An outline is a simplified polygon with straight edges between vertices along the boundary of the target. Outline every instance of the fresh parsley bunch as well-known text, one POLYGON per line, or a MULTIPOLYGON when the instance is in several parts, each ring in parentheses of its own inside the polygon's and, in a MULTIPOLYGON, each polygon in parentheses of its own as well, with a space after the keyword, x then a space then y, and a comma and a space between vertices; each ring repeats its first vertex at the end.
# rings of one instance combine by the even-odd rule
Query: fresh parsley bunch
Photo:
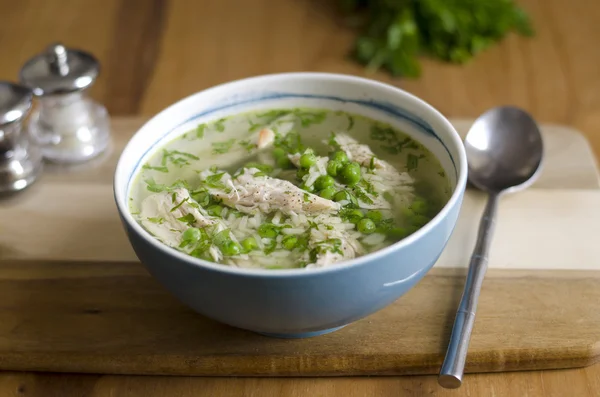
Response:
POLYGON ((534 34, 528 15, 511 0, 339 0, 344 10, 358 17, 363 30, 355 44, 354 54, 358 61, 366 65, 371 71, 383 68, 395 75, 402 75, 408 77, 418 77, 421 71, 418 56, 424 54, 446 61, 456 63, 464 63, 483 50, 500 40, 512 31, 528 36, 534 34))

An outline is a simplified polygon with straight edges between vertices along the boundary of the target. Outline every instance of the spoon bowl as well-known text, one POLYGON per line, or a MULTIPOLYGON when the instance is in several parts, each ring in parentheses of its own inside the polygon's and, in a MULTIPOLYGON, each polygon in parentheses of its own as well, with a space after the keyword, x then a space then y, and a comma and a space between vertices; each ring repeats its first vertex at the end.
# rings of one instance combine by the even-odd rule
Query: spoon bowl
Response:
POLYGON ((478 299, 487 267, 489 250, 495 222, 499 197, 505 193, 521 190, 531 185, 540 174, 544 154, 542 136, 536 123, 528 113, 515 107, 498 107, 488 111, 478 118, 466 136, 465 143, 468 165, 468 180, 475 187, 488 193, 489 197, 480 222, 477 240, 470 262, 464 290, 455 320, 448 349, 437 381, 444 388, 457 388, 461 386, 471 332, 473 327, 478 299))
POLYGON ((543 157, 543 144, 541 134, 536 123, 528 113, 518 108, 506 106, 491 109, 479 117, 468 132, 464 143, 468 161, 469 181, 474 187, 490 193, 513 192, 523 189, 529 186, 536 180, 540 170, 543 157))

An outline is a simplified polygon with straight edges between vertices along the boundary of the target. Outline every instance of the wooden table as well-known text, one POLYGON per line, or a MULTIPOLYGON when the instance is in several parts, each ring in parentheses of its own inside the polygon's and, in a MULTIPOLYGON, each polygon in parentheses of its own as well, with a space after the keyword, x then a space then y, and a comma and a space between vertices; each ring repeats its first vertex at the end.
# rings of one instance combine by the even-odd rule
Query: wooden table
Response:
MULTIPOLYGON (((353 38, 353 32, 343 27, 325 1, 309 0, 51 0, 0 0, 0 79, 15 79, 23 62, 56 39, 69 46, 85 48, 99 57, 104 69, 91 94, 107 106, 112 115, 151 115, 180 98, 218 83, 258 74, 292 71, 324 71, 364 75, 362 68, 345 59, 353 38)), ((600 155, 600 54, 598 50, 600 3, 586 0, 522 0, 523 5, 534 17, 537 36, 533 39, 511 37, 464 67, 424 61, 424 76, 418 81, 394 80, 382 73, 370 76, 397 85, 427 100, 445 114, 454 117, 474 117, 489 107, 502 104, 514 104, 529 110, 540 121, 567 124, 582 130, 593 145, 596 155, 600 155)), ((600 364, 586 369, 514 373, 469 375, 460 391, 441 390, 433 376, 407 377, 274 379, 134 377, 16 373, 0 373, 0 396, 261 396, 443 396, 598 396, 600 388, 600 364)))

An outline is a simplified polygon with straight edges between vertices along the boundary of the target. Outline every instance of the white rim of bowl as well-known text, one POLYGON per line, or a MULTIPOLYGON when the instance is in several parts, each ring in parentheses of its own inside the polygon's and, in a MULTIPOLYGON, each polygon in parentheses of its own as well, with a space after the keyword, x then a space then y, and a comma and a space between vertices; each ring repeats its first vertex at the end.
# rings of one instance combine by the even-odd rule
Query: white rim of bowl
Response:
POLYGON ((343 270, 365 265, 403 247, 411 244, 432 230, 449 212, 451 208, 455 206, 466 186, 467 178, 467 164, 466 155, 462 141, 454 126, 435 108, 423 100, 408 92, 390 85, 369 79, 350 75, 330 73, 308 72, 297 72, 293 73, 280 73, 255 76, 231 81, 208 88, 185 97, 159 112, 137 130, 135 136, 157 118, 201 93, 209 93, 223 88, 261 80, 276 81, 280 79, 289 79, 322 78, 376 86, 381 89, 399 96, 404 100, 422 107, 425 114, 430 118, 437 118, 444 128, 450 131, 450 143, 456 146, 458 153, 458 159, 453 159, 459 170, 455 188, 450 198, 439 213, 425 225, 409 236, 387 247, 347 261, 343 261, 328 267, 316 268, 280 269, 240 268, 207 261, 193 257, 168 246, 156 239, 135 220, 127 207, 127 197, 122 197, 121 189, 115 188, 123 183, 128 184, 120 174, 124 157, 130 146, 132 137, 123 150, 118 161, 113 182, 114 196, 118 209, 127 225, 151 245, 163 252, 188 264, 202 267, 209 270, 242 276, 259 277, 310 277, 325 273, 343 271, 343 270))

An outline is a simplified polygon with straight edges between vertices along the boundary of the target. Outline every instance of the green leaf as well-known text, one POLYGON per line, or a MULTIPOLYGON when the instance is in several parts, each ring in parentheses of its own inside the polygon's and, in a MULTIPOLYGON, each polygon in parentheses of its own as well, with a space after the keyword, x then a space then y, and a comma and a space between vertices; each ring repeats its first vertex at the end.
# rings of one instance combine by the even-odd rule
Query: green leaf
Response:
POLYGON ((167 186, 162 184, 157 184, 154 179, 150 178, 149 178, 145 180, 145 182, 147 186, 147 190, 152 192, 159 193, 165 191, 167 188, 167 186))
POLYGON ((340 7, 346 12, 354 14, 358 17, 351 21, 362 20, 362 29, 356 40, 353 52, 354 58, 372 72, 384 67, 391 74, 415 78, 421 75, 419 56, 425 54, 446 62, 465 63, 481 52, 503 39, 508 33, 514 32, 528 37, 534 34, 530 19, 526 12, 517 5, 513 0, 339 0, 340 7))
POLYGON ((221 189, 225 187, 224 183, 221 180, 224 175, 225 175, 225 171, 220 173, 208 176, 204 181, 206 185, 212 188, 221 189))
POLYGON ((146 164, 142 166, 143 169, 152 170, 164 173, 168 173, 169 171, 167 167, 165 166, 151 166, 147 164, 146 164))
POLYGON ((196 220, 192 213, 188 213, 187 215, 177 218, 177 220, 187 224, 191 226, 195 223, 196 220))
POLYGON ((196 136, 198 139, 202 139, 204 136, 205 130, 207 126, 203 123, 204 124, 199 124, 196 129, 196 136))
POLYGON ((219 142, 214 142, 212 143, 213 153, 216 154, 223 154, 228 152, 233 146, 235 142, 235 138, 233 138, 228 140, 219 142))
POLYGON ((226 118, 221 118, 214 123, 214 126, 217 132, 224 132, 225 128, 224 122, 228 119, 226 118))

